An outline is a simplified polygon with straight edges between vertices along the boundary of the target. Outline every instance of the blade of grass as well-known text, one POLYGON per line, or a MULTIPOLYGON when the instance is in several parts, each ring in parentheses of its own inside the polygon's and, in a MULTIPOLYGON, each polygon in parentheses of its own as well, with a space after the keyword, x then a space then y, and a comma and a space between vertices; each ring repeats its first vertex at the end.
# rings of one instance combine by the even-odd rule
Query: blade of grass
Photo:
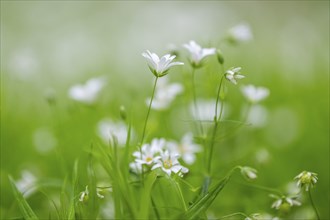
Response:
POLYGON ((78 181, 78 160, 76 160, 74 164, 73 175, 72 183, 73 185, 72 190, 72 194, 69 208, 68 215, 67 219, 70 220, 75 220, 75 198, 76 192, 78 181))
POLYGON ((157 178, 157 174, 153 172, 146 177, 144 186, 143 191, 141 196, 140 205, 140 209, 139 218, 142 219, 147 219, 149 218, 149 214, 151 198, 151 192, 153 185, 157 178))
POLYGON ((21 211, 21 213, 25 219, 30 220, 37 220, 38 218, 31 208, 28 203, 25 199, 22 194, 17 188, 15 182, 11 176, 9 176, 9 180, 15 197, 18 203, 18 205, 21 211))

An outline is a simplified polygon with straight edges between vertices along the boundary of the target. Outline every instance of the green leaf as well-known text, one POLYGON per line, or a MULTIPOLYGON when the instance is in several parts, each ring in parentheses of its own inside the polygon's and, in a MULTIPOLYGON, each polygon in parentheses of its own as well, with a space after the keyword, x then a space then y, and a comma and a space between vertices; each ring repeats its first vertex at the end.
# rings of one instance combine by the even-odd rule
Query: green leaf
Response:
POLYGON ((157 174, 154 172, 153 172, 149 174, 145 180, 145 185, 144 183, 143 191, 141 196, 140 205, 140 209, 139 218, 142 219, 148 219, 149 217, 149 212, 151 200, 151 192, 153 185, 155 182, 157 178, 157 174))
POLYGON ((73 178, 72 182, 73 186, 73 191, 70 203, 68 214, 68 220, 75 220, 75 197, 78 181, 78 160, 76 160, 74 164, 73 174, 73 178))
POLYGON ((227 183, 229 181, 229 177, 228 176, 218 182, 217 184, 210 188, 210 191, 204 195, 200 196, 195 202, 192 206, 189 207, 187 212, 180 216, 178 216, 178 219, 197 219, 201 214, 207 210, 217 196, 227 183))
POLYGON ((25 199, 22 194, 17 188, 15 182, 11 176, 9 176, 9 180, 11 184, 12 189, 13 189, 14 196, 16 199, 18 203, 18 205, 21 211, 21 213, 25 219, 30 220, 38 220, 38 218, 33 211, 25 199))

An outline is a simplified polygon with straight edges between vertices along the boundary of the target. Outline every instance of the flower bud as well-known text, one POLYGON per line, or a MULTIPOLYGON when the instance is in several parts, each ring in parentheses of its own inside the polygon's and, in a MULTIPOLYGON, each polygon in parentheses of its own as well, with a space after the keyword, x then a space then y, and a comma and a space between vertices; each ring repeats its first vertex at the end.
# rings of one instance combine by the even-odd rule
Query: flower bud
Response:
POLYGON ((250 167, 244 166, 246 167, 241 167, 241 173, 245 179, 246 178, 248 180, 253 180, 257 178, 257 170, 250 167))
POLYGON ((119 109, 120 111, 120 117, 125 121, 127 117, 127 113, 125 108, 123 105, 119 107, 121 108, 119 109))
POLYGON ((222 53, 220 49, 217 49, 217 59, 220 64, 223 64, 224 62, 224 58, 222 53))

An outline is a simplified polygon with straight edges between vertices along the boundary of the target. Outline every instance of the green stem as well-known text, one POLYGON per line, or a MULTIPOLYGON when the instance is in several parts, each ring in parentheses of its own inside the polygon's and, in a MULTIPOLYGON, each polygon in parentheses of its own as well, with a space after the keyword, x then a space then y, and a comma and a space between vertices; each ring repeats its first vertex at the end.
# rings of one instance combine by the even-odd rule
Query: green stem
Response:
POLYGON ((238 216, 248 217, 245 213, 239 212, 238 212, 224 216, 220 217, 219 219, 218 217, 218 220, 227 218, 231 217, 236 216, 240 215, 238 216))
POLYGON ((147 115, 145 120, 144 127, 141 140, 140 146, 142 146, 144 140, 145 134, 146 129, 149 116, 151 108, 152 103, 154 98, 155 91, 158 79, 158 77, 156 77, 155 80, 154 84, 151 98, 148 109, 147 115))
MULTIPOLYGON (((149 105, 145 121, 142 135, 140 144, 139 145, 139 149, 141 157, 141 161, 142 159, 142 147, 144 140, 147 124, 151 108, 154 97, 155 92, 158 79, 158 76, 156 76, 153 88, 152 94, 149 105)), ((143 168, 142 166, 141 176, 142 178, 142 185, 143 183, 144 177, 144 173, 143 168)))
POLYGON ((312 206, 316 215, 318 220, 320 220, 320 217, 316 207, 312 198, 311 192, 312 191, 308 190, 309 198, 312 206))
POLYGON ((195 115, 198 121, 199 121, 200 131, 202 136, 204 135, 204 131, 202 123, 200 119, 200 117, 197 104, 197 98, 195 86, 195 69, 193 66, 192 75, 192 86, 193 100, 195 112, 195 115))
POLYGON ((269 192, 274 193, 281 196, 282 198, 283 194, 281 191, 280 191, 276 189, 271 188, 263 186, 251 184, 241 183, 239 184, 243 185, 253 188, 258 189, 269 192))
POLYGON ((218 119, 218 105, 220 97, 220 94, 224 77, 224 75, 223 75, 220 80, 219 87, 218 89, 216 103, 215 107, 214 124, 214 128, 212 134, 210 147, 209 152, 208 160, 207 173, 210 174, 211 170, 211 164, 213 152, 215 140, 216 135, 218 126, 221 118, 222 116, 223 108, 223 104, 222 103, 220 113, 218 119))

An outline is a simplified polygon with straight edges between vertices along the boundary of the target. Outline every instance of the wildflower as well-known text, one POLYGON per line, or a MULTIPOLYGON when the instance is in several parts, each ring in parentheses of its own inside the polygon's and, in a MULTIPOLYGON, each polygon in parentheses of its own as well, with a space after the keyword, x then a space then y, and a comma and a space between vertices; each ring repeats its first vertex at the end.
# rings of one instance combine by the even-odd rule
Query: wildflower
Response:
POLYGON ((212 55, 216 54, 216 48, 203 48, 194 41, 191 40, 188 44, 184 44, 183 47, 184 47, 190 52, 191 56, 191 64, 194 68, 198 68, 199 67, 203 64, 201 63, 204 58, 210 55, 212 55))
POLYGON ((248 180, 253 180, 257 178, 257 170, 250 167, 245 166, 240 168, 241 172, 242 175, 248 180))
POLYGON ((157 77, 161 77, 167 74, 167 70, 168 71, 170 67, 177 65, 184 65, 184 63, 180 62, 172 62, 173 60, 176 56, 175 55, 171 56, 170 54, 167 54, 160 58, 159 58, 157 54, 153 53, 151 53, 148 49, 146 52, 142 53, 142 56, 146 58, 150 69, 153 74, 157 77))
POLYGON ((151 165, 157 161, 160 157, 160 156, 156 154, 159 154, 161 150, 165 145, 165 143, 166 143, 164 139, 152 139, 154 140, 150 143, 152 144, 144 144, 141 149, 141 153, 140 151, 135 151, 133 154, 134 157, 136 157, 135 162, 142 165, 144 164, 149 165, 151 165))
POLYGON ((186 163, 188 164, 192 164, 195 162, 196 158, 195 154, 201 151, 201 146, 193 142, 193 134, 189 132, 190 133, 186 133, 182 138, 180 143, 179 144, 173 141, 168 143, 168 146, 171 151, 179 154, 182 156, 182 160, 186 163))
POLYGON ((85 187, 85 191, 81 192, 79 197, 79 201, 82 202, 87 202, 89 198, 89 194, 88 185, 85 187))
POLYGON ((250 41, 253 37, 250 27, 248 24, 240 24, 231 28, 228 32, 228 40, 233 43, 236 43, 250 41))
MULTIPOLYGON (((162 110, 167 109, 178 94, 182 93, 183 89, 182 85, 178 83, 173 83, 169 84, 166 78, 159 80, 158 86, 156 88, 155 95, 152 104, 151 108, 158 110, 162 110)), ((146 104, 149 105, 150 101, 150 97, 146 100, 146 104)))
POLYGON ((143 168, 141 163, 138 163, 134 161, 130 163, 129 166, 130 170, 135 173, 140 174, 138 173, 142 173, 143 168))
POLYGON ((281 196, 281 197, 277 195, 271 194, 270 193, 270 197, 277 199, 272 203, 271 208, 272 208, 283 211, 289 211, 290 207, 295 206, 300 206, 301 204, 301 202, 297 201, 298 196, 281 196))
POLYGON ((21 174, 22 178, 17 181, 16 180, 16 185, 18 189, 24 196, 26 198, 33 194, 36 190, 36 189, 34 186, 36 185, 37 179, 34 174, 27 170, 23 170, 21 174))
POLYGON ((225 78, 231 82, 236 85, 237 84, 237 80, 245 78, 245 76, 241 75, 240 74, 241 67, 233 67, 231 68, 225 72, 225 78))
POLYGON ((166 173, 170 176, 172 172, 180 175, 181 176, 189 171, 188 168, 181 166, 178 160, 179 156, 179 154, 170 153, 167 149, 166 151, 162 152, 161 153, 161 157, 157 160, 155 165, 152 168, 152 170, 159 168, 160 168, 166 173))
POLYGON ((305 171, 302 172, 293 179, 297 180, 297 186, 301 188, 305 188, 306 191, 309 191, 310 188, 315 186, 314 185, 317 183, 318 178, 316 173, 305 171))
MULTIPOLYGON (((81 192, 79 197, 79 201, 82 202, 87 202, 89 199, 89 193, 88 184, 85 188, 85 191, 81 192)), ((104 191, 102 189, 96 188, 96 196, 100 198, 101 199, 105 198, 104 197, 104 195, 100 194, 104 191)))
POLYGON ((266 98, 269 94, 269 90, 267 88, 263 87, 256 87, 252 85, 246 85, 248 86, 243 86, 242 85, 241 90, 243 94, 248 100, 250 102, 253 104, 257 103, 261 101, 266 98))
MULTIPOLYGON (((214 120, 215 110, 216 100, 214 99, 207 99, 209 100, 202 99, 198 99, 197 102, 197 111, 194 105, 194 103, 191 103, 189 107, 190 107, 190 112, 193 118, 197 120, 206 121, 212 121, 214 120)), ((228 114, 230 110, 229 106, 221 102, 219 103, 217 110, 217 115, 220 115, 221 110, 221 105, 225 105, 223 107, 222 118, 226 117, 228 114)))
POLYGON ((114 135, 117 138, 119 146, 124 146, 126 142, 127 136, 127 129, 128 131, 126 124, 122 122, 114 122, 110 119, 104 119, 100 121, 97 126, 97 132, 99 136, 104 142, 106 144, 110 143, 108 142, 113 140, 114 135))
POLYGON ((84 85, 80 85, 80 84, 72 86, 69 90, 69 97, 70 97, 74 100, 84 103, 89 104, 91 104, 95 102, 100 92, 105 85, 105 82, 103 77, 98 77, 100 78, 93 78, 87 81, 84 85))

